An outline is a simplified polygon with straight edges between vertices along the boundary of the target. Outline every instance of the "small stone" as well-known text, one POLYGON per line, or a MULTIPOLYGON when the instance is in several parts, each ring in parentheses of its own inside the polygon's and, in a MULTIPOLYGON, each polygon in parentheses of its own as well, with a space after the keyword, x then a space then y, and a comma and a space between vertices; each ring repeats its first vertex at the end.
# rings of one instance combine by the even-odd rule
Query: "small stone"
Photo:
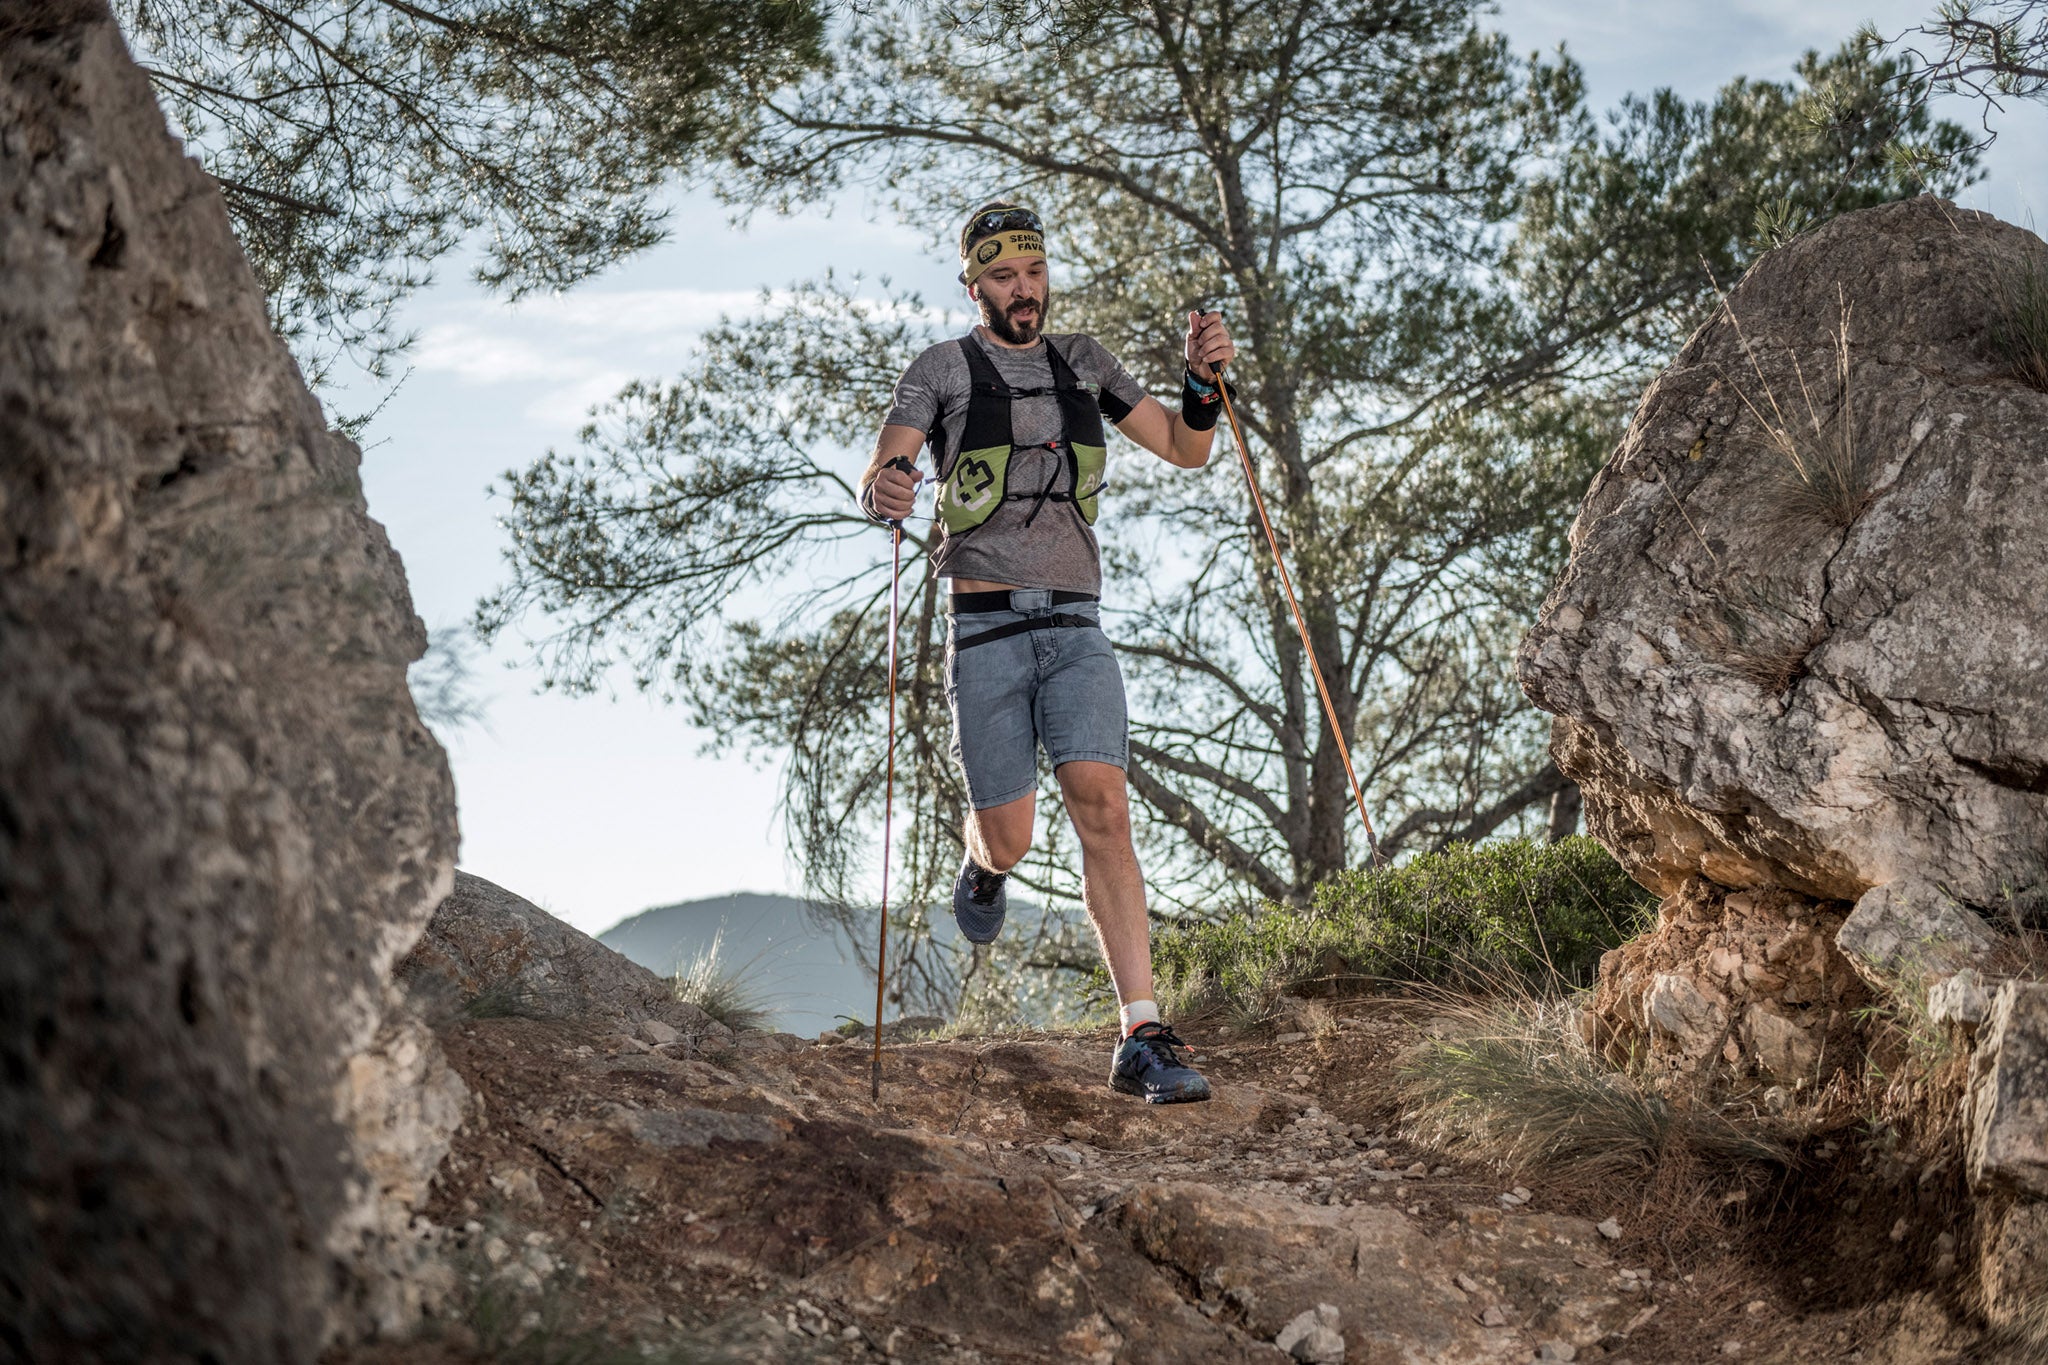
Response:
POLYGON ((510 1249, 502 1239, 496 1236, 492 1236, 486 1239, 483 1248, 486 1259, 491 1266, 503 1265, 510 1255, 510 1249))
POLYGON ((661 1020, 651 1018, 641 1021, 639 1028, 639 1035, 652 1045, 663 1046, 679 1042, 682 1036, 679 1030, 661 1020))
POLYGON ((1480 1319, 1481 1324, 1488 1327, 1505 1327, 1511 1324, 1506 1312, 1500 1306, 1488 1306, 1481 1312, 1480 1319))
POLYGON ((1889 1233, 1890 1240, 1895 1243, 1903 1242, 1909 1231, 1909 1221, 1902 1216, 1894 1224, 1889 1233))
POLYGON ((1759 1315, 1767 1311, 1768 1307, 1767 1301, 1760 1299, 1749 1301, 1745 1306, 1745 1312, 1751 1315, 1759 1315))
POLYGON ((1307 1073, 1298 1071, 1293 1073, 1290 1078, 1291 1084, 1297 1088, 1306 1088, 1312 1083, 1312 1077, 1307 1073))
POLYGON ((1323 1303, 1294 1316, 1276 1335, 1273 1344, 1304 1365, 1342 1365, 1345 1358, 1345 1341, 1337 1328, 1340 1318, 1339 1310, 1331 1304, 1323 1303))
POLYGON ((1512 1192, 1516 1197, 1518 1202, 1523 1203, 1529 1202, 1533 1196, 1531 1191, 1525 1187, 1517 1186, 1513 1188, 1512 1192))
POLYGON ((1720 1353, 1729 1356, 1738 1355, 1742 1348, 1740 1341, 1731 1339, 1723 1342, 1720 1347, 1720 1353))
POLYGON ((1461 1272, 1455 1276, 1454 1281, 1459 1289, 1469 1294, 1477 1294, 1481 1292, 1481 1286, 1475 1279, 1468 1274, 1461 1272))
POLYGON ((1601 1236, 1608 1240, 1619 1240, 1622 1235, 1622 1229, 1617 1218, 1610 1217, 1596 1225, 1596 1229, 1601 1236))
POLYGON ((1427 1177, 1429 1169, 1426 1163, 1418 1161, 1407 1167, 1403 1173, 1408 1178, 1418 1179, 1427 1177))
POLYGON ((1306 1042, 1310 1036, 1304 1032, 1286 1032, 1278 1035, 1274 1040, 1276 1045, 1291 1045, 1306 1042))
POLYGON ((1549 1340, 1540 1344, 1536 1358, 1540 1362, 1574 1362, 1577 1357, 1577 1348, 1569 1342, 1561 1340, 1549 1340))

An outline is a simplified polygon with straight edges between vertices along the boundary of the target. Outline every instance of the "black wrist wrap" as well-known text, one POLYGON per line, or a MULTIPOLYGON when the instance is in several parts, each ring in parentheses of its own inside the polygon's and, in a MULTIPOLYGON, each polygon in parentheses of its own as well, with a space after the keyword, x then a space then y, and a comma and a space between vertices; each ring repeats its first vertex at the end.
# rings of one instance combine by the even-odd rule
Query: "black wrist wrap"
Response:
MULTIPOLYGON (((1181 414, 1184 425, 1191 431, 1211 431, 1216 425, 1220 414, 1222 395, 1218 390, 1203 395, 1184 377, 1181 399, 1181 414)), ((1223 382, 1220 376, 1217 381, 1219 387, 1223 382)), ((1230 395, 1236 396, 1233 388, 1230 395)))

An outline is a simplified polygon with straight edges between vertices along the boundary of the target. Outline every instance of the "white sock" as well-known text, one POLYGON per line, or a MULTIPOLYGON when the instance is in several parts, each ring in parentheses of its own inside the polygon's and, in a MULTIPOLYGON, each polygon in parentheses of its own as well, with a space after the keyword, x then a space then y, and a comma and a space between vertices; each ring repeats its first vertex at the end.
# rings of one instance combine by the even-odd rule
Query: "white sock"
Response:
POLYGON ((1151 999, 1142 999, 1125 1003, 1120 1008, 1119 1015, 1123 1035, 1128 1036, 1141 1024, 1149 1022, 1156 1023, 1161 1022, 1161 1016, 1155 1001, 1151 999))

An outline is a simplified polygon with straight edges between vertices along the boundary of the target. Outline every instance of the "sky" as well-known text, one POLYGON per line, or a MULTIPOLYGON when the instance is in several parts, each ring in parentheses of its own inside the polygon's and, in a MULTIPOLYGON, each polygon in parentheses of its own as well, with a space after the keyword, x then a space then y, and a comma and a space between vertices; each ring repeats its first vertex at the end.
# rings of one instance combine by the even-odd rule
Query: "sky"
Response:
MULTIPOLYGON (((707 196, 676 196, 668 242, 564 295, 504 304, 451 270, 406 303, 401 323, 418 335, 409 374, 366 431, 363 479, 369 506, 404 559, 416 609, 432 630, 456 626, 505 578, 503 504, 486 487, 550 449, 571 450, 589 409, 635 378, 662 378, 680 367, 700 333, 722 314, 753 311, 762 289, 780 289, 830 268, 921 290, 928 303, 956 306, 955 264, 924 233, 896 224, 856 187, 831 205, 786 219, 763 213, 739 230, 707 196)), ((456 778, 462 834, 459 863, 593 934, 649 906, 740 891, 800 892, 777 821, 778 771, 737 756, 705 756, 705 735, 619 678, 615 694, 574 699, 543 692, 527 651, 508 633, 476 671, 484 722, 442 733, 456 778)), ((1495 23, 1524 51, 1565 46, 1585 69, 1592 108, 1664 85, 1699 100, 1738 75, 1782 80, 1805 48, 1832 49, 1866 19, 1893 34, 1923 20, 1934 4, 1761 0, 1505 0, 1495 23)), ((2000 118, 1986 181, 1964 193, 1963 203, 2033 227, 2048 204, 2048 107, 2020 103, 2000 118)), ((375 402, 375 390, 362 384, 327 396, 331 409, 347 415, 375 402)), ((1974 107, 1957 105, 1948 116, 1973 123, 1974 107)), ((866 449, 872 433, 851 433, 849 448, 866 449)))

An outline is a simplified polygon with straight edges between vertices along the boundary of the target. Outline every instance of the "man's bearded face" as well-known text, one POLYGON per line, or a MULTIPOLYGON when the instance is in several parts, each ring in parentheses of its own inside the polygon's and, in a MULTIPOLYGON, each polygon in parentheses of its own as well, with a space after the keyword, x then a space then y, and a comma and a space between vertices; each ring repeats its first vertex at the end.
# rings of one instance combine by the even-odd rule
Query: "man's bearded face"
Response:
POLYGON ((1044 330, 1050 302, 1050 287, 1041 270, 1000 282, 984 282, 976 292, 976 301, 981 320, 1000 338, 1011 345, 1027 346, 1036 342, 1044 330))

